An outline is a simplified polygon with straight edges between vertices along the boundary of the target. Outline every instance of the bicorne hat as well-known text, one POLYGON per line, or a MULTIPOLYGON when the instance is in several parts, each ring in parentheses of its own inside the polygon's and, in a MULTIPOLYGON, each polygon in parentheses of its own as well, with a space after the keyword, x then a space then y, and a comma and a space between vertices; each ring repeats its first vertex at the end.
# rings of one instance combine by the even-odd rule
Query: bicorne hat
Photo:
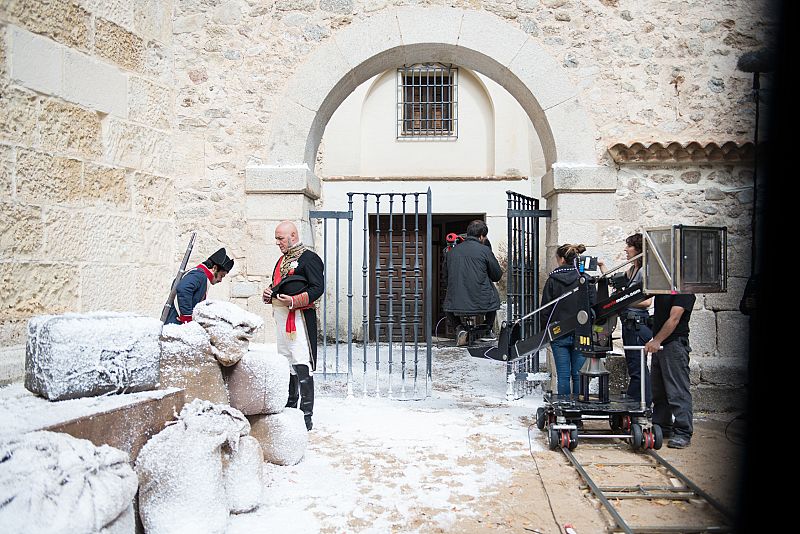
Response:
POLYGON ((209 261, 215 265, 216 265, 222 270, 229 272, 231 271, 234 265, 234 260, 226 255, 226 248, 221 248, 209 257, 209 261))
POLYGON ((285 277, 276 285, 272 289, 272 294, 274 295, 281 294, 291 296, 295 296, 307 291, 309 286, 308 281, 303 275, 292 274, 285 277))

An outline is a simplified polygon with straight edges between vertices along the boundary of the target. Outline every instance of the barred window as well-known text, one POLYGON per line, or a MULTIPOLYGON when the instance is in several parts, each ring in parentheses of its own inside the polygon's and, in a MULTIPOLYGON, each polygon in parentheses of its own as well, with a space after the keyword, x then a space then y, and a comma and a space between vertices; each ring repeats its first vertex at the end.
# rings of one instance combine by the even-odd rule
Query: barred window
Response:
POLYGON ((458 68, 435 63, 404 66, 398 69, 397 138, 418 137, 458 137, 457 89, 458 68))

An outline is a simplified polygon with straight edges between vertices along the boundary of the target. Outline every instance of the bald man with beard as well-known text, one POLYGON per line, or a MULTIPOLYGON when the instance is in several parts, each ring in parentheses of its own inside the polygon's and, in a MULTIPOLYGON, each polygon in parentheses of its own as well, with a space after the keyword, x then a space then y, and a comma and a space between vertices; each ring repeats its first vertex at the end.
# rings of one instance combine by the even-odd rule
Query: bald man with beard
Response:
POLYGON ((263 291, 263 301, 273 305, 273 316, 275 320, 278 352, 287 358, 291 366, 287 407, 300 408, 304 415, 307 430, 311 431, 314 400, 314 388, 313 373, 316 369, 317 339, 317 319, 314 302, 324 293, 324 266, 320 257, 312 251, 307 249, 300 240, 296 225, 289 221, 282 221, 275 230, 275 241, 282 253, 273 270, 271 284, 263 291), (273 288, 280 290, 279 282, 292 280, 305 286, 305 290, 295 294, 273 293, 273 288))

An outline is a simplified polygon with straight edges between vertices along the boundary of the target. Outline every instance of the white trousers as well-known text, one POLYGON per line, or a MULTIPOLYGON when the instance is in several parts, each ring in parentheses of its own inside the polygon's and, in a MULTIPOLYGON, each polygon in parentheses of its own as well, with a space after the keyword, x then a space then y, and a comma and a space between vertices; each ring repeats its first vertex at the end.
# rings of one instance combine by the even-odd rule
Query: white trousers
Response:
MULTIPOLYGON (((273 315, 276 325, 277 352, 287 358, 291 365, 307 365, 309 369, 309 373, 312 374, 311 353, 303 311, 295 311, 295 320, 296 326, 295 339, 290 339, 286 329, 286 321, 290 310, 286 307, 282 305, 273 303, 273 315)), ((290 373, 295 374, 294 368, 290 373)))

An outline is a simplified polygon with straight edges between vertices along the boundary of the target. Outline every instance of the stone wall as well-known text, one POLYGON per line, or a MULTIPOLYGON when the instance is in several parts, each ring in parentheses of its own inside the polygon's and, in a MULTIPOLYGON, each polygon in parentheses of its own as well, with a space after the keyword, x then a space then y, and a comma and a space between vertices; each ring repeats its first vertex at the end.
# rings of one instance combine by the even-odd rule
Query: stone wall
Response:
MULTIPOLYGON (((175 188, 171 0, 134 2, 4 0, 0 2, 0 303, 0 341, 2 365, 18 361, 27 319, 36 314, 97 310, 132 310, 158 316, 176 269, 175 188)), ((4 372, 0 380, 13 379, 14 372, 4 372)))

